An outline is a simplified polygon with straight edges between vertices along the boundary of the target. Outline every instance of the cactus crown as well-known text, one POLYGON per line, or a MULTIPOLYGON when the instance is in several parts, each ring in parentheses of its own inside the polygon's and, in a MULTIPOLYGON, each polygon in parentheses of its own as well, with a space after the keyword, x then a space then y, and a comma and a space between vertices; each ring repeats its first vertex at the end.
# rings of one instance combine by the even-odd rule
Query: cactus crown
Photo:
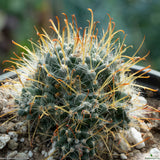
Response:
POLYGON ((93 19, 93 13, 91 9, 87 9, 91 12, 91 20, 88 27, 85 28, 81 37, 80 30, 77 25, 75 15, 72 16, 72 23, 68 22, 67 15, 63 13, 65 17, 64 21, 66 26, 60 32, 60 23, 57 16, 58 27, 55 26, 54 22, 50 20, 51 24, 50 28, 57 34, 57 38, 51 39, 45 31, 44 28, 42 34, 37 31, 37 35, 41 38, 38 45, 31 41, 31 44, 37 48, 32 50, 13 42, 28 52, 20 57, 15 54, 19 62, 13 62, 22 70, 21 75, 26 78, 23 83, 19 75, 20 82, 22 86, 22 93, 16 98, 16 102, 20 107, 18 112, 20 116, 25 116, 32 123, 33 139, 35 134, 41 134, 47 137, 51 137, 51 141, 56 143, 56 148, 62 159, 89 159, 97 154, 99 141, 105 144, 107 137, 111 137, 113 132, 127 127, 130 120, 127 113, 128 108, 127 107, 131 94, 133 86, 137 86, 132 82, 137 78, 132 74, 127 76, 126 71, 133 65, 146 58, 135 57, 140 48, 137 51, 132 57, 123 55, 126 50, 131 46, 125 47, 124 41, 126 36, 125 35, 122 43, 113 37, 120 32, 125 32, 122 30, 114 31, 115 25, 109 15, 109 22, 107 30, 99 41, 98 36, 98 30, 96 30, 96 23, 93 19))

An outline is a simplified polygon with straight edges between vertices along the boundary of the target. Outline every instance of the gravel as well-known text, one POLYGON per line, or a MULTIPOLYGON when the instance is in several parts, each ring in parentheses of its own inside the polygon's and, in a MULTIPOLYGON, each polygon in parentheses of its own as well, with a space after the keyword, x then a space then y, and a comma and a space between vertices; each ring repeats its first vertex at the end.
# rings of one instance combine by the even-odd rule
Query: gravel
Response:
POLYGON ((122 160, 126 160, 127 158, 127 157, 123 152, 121 155, 120 153, 120 157, 122 160))
POLYGON ((9 143, 10 137, 10 136, 6 134, 0 134, 0 149, 3 149, 6 145, 8 141, 9 143))

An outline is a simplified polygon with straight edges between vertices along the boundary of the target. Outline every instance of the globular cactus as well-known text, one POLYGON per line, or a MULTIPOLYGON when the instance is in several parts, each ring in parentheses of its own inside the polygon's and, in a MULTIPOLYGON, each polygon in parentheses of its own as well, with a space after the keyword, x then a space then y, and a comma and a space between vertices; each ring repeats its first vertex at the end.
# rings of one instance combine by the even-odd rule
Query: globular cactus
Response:
MULTIPOLYGON (((57 16, 58 27, 55 26, 54 22, 50 20, 51 24, 50 28, 57 34, 57 38, 50 38, 43 28, 43 34, 40 34, 36 28, 37 33, 40 38, 39 45, 38 45, 31 41, 31 45, 35 46, 32 51, 14 42, 13 43, 19 46, 28 52, 20 57, 15 54, 19 62, 14 62, 21 71, 20 75, 18 76, 22 87, 22 91, 19 97, 16 97, 16 102, 19 106, 19 110, 18 112, 20 116, 26 116, 26 118, 31 124, 33 133, 33 137, 38 134, 49 137, 52 142, 55 142, 56 148, 62 160, 63 159, 78 159, 87 160, 94 156, 99 155, 98 150, 99 141, 105 144, 106 139, 119 130, 127 128, 130 120, 127 111, 129 110, 127 106, 133 90, 133 87, 138 85, 132 82, 137 78, 134 74, 128 75, 129 68, 145 58, 135 57, 138 51, 131 57, 123 55, 124 53, 130 46, 126 47, 124 43, 125 37, 121 43, 119 39, 113 38, 120 32, 125 32, 122 30, 114 31, 115 24, 110 17, 107 31, 103 33, 102 39, 99 39, 96 27, 97 22, 93 22, 93 13, 91 9, 87 9, 91 12, 91 20, 88 27, 83 30, 82 34, 80 34, 81 30, 77 25, 76 19, 74 15, 72 17, 72 23, 69 23, 66 13, 64 21, 66 25, 60 32, 60 23, 57 16), (25 78, 22 82, 21 77, 25 78)), ((138 78, 142 77, 144 75, 140 75, 138 78)))

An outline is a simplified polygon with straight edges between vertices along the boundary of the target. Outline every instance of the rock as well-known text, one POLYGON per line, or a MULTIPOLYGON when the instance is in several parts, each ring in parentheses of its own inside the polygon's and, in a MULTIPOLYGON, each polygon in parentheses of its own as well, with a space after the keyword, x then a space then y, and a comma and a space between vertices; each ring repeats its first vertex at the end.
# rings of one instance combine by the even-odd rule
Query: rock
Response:
POLYGON ((14 126, 16 125, 12 122, 9 122, 6 126, 7 130, 12 131, 14 131, 14 126))
POLYGON ((0 114, 3 109, 3 107, 0 103, 0 114))
POLYGON ((26 154, 29 152, 26 150, 23 152, 26 154))
POLYGON ((23 127, 24 122, 19 122, 17 123, 16 123, 15 127, 18 131, 21 127, 22 125, 23 127))
POLYGON ((140 149, 144 147, 145 147, 145 143, 144 142, 140 143, 142 140, 143 142, 143 139, 140 132, 139 132, 133 127, 131 127, 128 132, 127 137, 126 137, 128 141, 130 144, 135 144, 133 145, 137 144, 135 147, 138 149, 140 149))
POLYGON ((123 153, 122 154, 121 152, 120 157, 122 160, 127 160, 127 156, 123 153))
POLYGON ((9 133, 8 131, 8 135, 9 135, 11 139, 18 138, 18 134, 14 131, 10 131, 9 133))
POLYGON ((26 154, 22 152, 20 153, 18 153, 14 158, 18 160, 23 160, 26 159, 24 160, 29 159, 27 154, 26 154))
POLYGON ((133 152, 128 153, 129 156, 132 157, 134 156, 133 152))
POLYGON ((19 131, 20 133, 24 133, 24 135, 27 131, 27 125, 26 127, 25 125, 21 127, 19 131))
POLYGON ((1 112, 6 105, 7 105, 7 100, 5 99, 0 99, 0 114, 1 112))
POLYGON ((136 155, 140 154, 141 153, 140 150, 135 150, 137 149, 133 150, 133 154, 136 155))
POLYGON ((23 138, 21 138, 20 141, 21 142, 23 143, 25 139, 23 138))
POLYGON ((142 157, 144 156, 143 152, 142 154, 140 150, 135 150, 137 149, 133 150, 133 154, 135 159, 138 160, 144 159, 142 157))
POLYGON ((142 148, 141 150, 142 154, 143 152, 147 152, 146 146, 145 148, 142 148))
POLYGON ((8 148, 12 150, 13 150, 17 149, 18 145, 18 143, 17 143, 13 140, 11 139, 8 143, 8 148))
POLYGON ((157 144, 153 144, 152 147, 153 148, 155 148, 159 146, 157 144))
POLYGON ((4 126, 0 126, 0 133, 6 133, 7 131, 6 127, 4 126))
POLYGON ((119 154, 118 153, 114 151, 113 154, 113 158, 118 158, 119 156, 119 154))
POLYGON ((10 136, 6 134, 0 134, 0 149, 3 149, 6 145, 8 141, 9 143, 10 137, 10 136))
POLYGON ((17 154, 19 152, 15 151, 12 151, 14 152, 10 152, 7 156, 7 160, 8 159, 14 158, 17 154))
POLYGON ((17 139, 16 137, 12 139, 16 142, 18 141, 18 138, 17 139))
POLYGON ((160 150, 156 148, 152 148, 150 151, 150 153, 154 158, 155 156, 158 157, 160 156, 160 150))
POLYGON ((33 152, 31 151, 30 152, 29 150, 28 155, 30 158, 33 156, 33 152))
POLYGON ((37 153, 35 152, 38 152, 39 148, 37 147, 35 147, 33 151, 33 152, 37 153))

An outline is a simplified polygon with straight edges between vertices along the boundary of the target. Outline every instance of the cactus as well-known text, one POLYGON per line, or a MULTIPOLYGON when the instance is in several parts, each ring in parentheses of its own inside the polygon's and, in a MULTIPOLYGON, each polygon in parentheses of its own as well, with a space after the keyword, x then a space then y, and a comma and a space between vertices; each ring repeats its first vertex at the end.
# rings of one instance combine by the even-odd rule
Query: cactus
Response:
POLYGON ((19 116, 25 116, 31 125, 30 131, 33 132, 32 141, 37 133, 42 135, 54 142, 58 153, 62 159, 80 159, 85 160, 98 155, 98 146, 99 142, 105 143, 107 138, 111 137, 114 133, 121 129, 126 129, 130 120, 128 113, 128 103, 132 94, 134 86, 139 86, 133 82, 137 78, 141 78, 146 72, 137 77, 133 74, 128 75, 129 68, 145 58, 148 54, 142 58, 135 57, 143 43, 140 46, 135 54, 131 57, 124 55, 124 53, 130 46, 124 46, 125 36, 121 43, 119 39, 114 37, 121 32, 124 34, 123 30, 114 31, 114 23, 109 15, 109 22, 107 30, 100 40, 96 28, 97 22, 94 22, 92 9, 88 9, 91 14, 91 20, 88 27, 84 28, 82 35, 80 33, 80 28, 78 28, 75 16, 72 16, 72 23, 69 23, 67 15, 63 13, 65 17, 64 21, 66 26, 60 32, 60 22, 57 16, 57 21, 58 27, 55 26, 54 22, 50 20, 51 24, 50 28, 56 33, 57 38, 51 38, 44 29, 42 34, 36 29, 38 37, 40 37, 39 44, 30 41, 34 47, 32 51, 26 47, 24 47, 13 41, 13 43, 24 49, 28 54, 23 53, 21 58, 15 54, 17 58, 18 62, 12 61, 17 67, 21 69, 21 73, 17 73, 20 82, 22 86, 22 90, 20 95, 16 97, 16 103, 19 107, 18 112, 19 116), (21 77, 26 80, 21 81, 21 77))

